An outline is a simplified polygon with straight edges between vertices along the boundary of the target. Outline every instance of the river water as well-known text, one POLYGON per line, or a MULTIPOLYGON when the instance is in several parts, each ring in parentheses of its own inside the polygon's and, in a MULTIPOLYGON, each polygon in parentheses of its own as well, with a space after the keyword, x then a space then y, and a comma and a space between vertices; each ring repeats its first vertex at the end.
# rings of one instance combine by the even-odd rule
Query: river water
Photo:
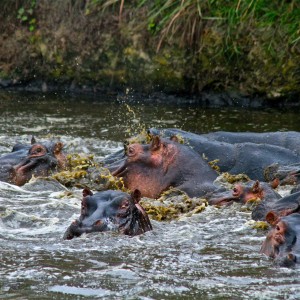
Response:
MULTIPOLYGON (((244 211, 237 205, 222 209, 209 207, 201 213, 169 222, 152 221, 154 231, 132 238, 111 233, 92 234, 68 241, 61 239, 70 222, 79 216, 80 210, 81 190, 67 190, 60 186, 46 185, 41 188, 29 183, 22 188, 0 182, 0 299, 145 299, 300 299, 300 286, 299 269, 280 268, 273 265, 271 260, 258 253, 266 232, 252 228, 249 213, 244 211)), ((88 98, 83 96, 30 94, 2 93, 0 95, 0 154, 7 153, 17 141, 28 142, 33 134, 39 141, 50 137, 60 139, 65 145, 65 152, 93 153, 98 160, 121 148, 123 139, 150 127, 176 127, 200 133, 218 130, 237 131, 255 131, 300 130, 299 112, 286 110, 206 109, 187 104, 181 106, 176 103, 164 104, 164 98, 160 102, 144 104, 142 99, 135 99, 134 104, 128 97, 109 96, 96 96, 88 98)))

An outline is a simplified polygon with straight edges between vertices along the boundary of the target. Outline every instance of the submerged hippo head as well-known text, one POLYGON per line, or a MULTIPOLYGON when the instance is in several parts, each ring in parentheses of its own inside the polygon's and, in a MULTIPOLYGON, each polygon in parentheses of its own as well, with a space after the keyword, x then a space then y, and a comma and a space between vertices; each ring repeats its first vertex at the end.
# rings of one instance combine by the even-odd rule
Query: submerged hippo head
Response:
POLYGON ((300 165, 299 163, 288 165, 281 165, 277 163, 275 163, 265 168, 264 172, 264 176, 266 181, 271 183, 274 188, 275 188, 279 185, 296 185, 300 183, 300 165))
POLYGON ((39 143, 33 138, 30 145, 18 144, 14 146, 12 152, 1 157, 0 160, 0 180, 15 184, 19 186, 23 185, 30 180, 32 176, 48 176, 51 172, 65 168, 66 164, 66 159, 62 151, 63 145, 61 142, 47 142, 39 143))
POLYGON ((281 266, 289 267, 300 261, 300 256, 299 258, 300 250, 300 214, 296 213, 290 215, 285 217, 278 217, 274 212, 269 212, 267 216, 267 220, 273 227, 267 235, 265 240, 262 245, 260 252, 274 259, 275 263, 281 266))
POLYGON ((235 184, 232 190, 228 191, 215 192, 211 194, 208 200, 210 205, 228 205, 234 202, 245 203, 251 201, 260 200, 265 197, 267 192, 270 188, 269 186, 265 184, 258 181, 249 181, 251 182, 241 183, 235 184))
POLYGON ((176 187, 183 190, 190 196, 201 196, 215 188, 212 184, 217 176, 216 172, 210 168, 206 161, 198 154, 189 147, 179 143, 176 137, 169 139, 164 139, 154 135, 150 144, 141 144, 137 143, 128 145, 125 152, 126 156, 120 167, 114 170, 112 174, 118 177, 122 177, 126 187, 131 190, 139 189, 143 197, 157 198, 164 191, 171 187, 176 187))
POLYGON ((71 239, 79 236, 84 233, 111 231, 117 231, 125 235, 134 236, 152 230, 152 226, 146 213, 139 203, 141 196, 140 192, 136 189, 131 195, 119 191, 109 190, 93 194, 90 190, 84 188, 81 209, 81 214, 78 220, 76 220, 69 226, 64 235, 64 239, 71 239))
POLYGON ((266 220, 268 213, 271 211, 279 217, 283 217, 297 212, 298 214, 300 211, 300 192, 296 192, 291 194, 284 197, 269 199, 269 201, 263 201, 258 205, 255 208, 252 213, 252 218, 255 220, 266 220))

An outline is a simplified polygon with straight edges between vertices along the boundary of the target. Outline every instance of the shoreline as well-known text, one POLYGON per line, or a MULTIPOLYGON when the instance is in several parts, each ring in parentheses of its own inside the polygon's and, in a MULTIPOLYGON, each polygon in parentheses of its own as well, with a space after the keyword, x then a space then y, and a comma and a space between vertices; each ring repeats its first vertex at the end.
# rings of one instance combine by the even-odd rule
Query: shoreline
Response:
POLYGON ((296 108, 300 107, 299 97, 299 93, 292 93, 289 95, 271 98, 261 95, 247 95, 234 91, 204 91, 198 94, 178 93, 168 93, 155 90, 151 91, 140 91, 133 88, 111 87, 105 88, 96 84, 84 85, 77 85, 73 82, 48 82, 41 80, 21 81, 23 80, 6 80, 0 79, 0 92, 18 92, 41 93, 46 94, 50 93, 70 95, 75 97, 82 95, 93 98, 101 95, 105 96, 112 101, 116 100, 122 102, 132 103, 141 101, 146 104, 153 103, 162 103, 166 101, 172 103, 179 105, 195 105, 207 108, 222 108, 226 107, 241 108, 251 108, 255 109, 262 108, 296 108))

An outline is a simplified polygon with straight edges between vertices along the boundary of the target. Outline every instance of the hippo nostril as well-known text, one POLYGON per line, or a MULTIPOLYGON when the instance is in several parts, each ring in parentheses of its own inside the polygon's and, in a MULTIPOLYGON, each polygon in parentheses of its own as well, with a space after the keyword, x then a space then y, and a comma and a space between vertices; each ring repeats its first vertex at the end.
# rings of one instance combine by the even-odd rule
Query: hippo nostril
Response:
POLYGON ((99 226, 103 225, 103 221, 99 220, 98 220, 92 225, 95 226, 99 226))
POLYGON ((129 201, 126 201, 122 203, 121 208, 122 209, 124 209, 129 207, 129 201))

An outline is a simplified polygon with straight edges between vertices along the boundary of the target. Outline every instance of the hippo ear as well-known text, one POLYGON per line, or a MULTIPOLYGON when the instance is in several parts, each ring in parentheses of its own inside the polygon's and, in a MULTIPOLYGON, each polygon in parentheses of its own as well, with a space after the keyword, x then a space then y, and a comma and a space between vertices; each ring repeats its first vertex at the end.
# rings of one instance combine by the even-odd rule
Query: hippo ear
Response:
POLYGON ((86 187, 87 188, 84 188, 82 192, 83 196, 84 197, 88 196, 92 196, 93 194, 90 189, 86 187))
POLYGON ((31 145, 35 144, 36 142, 36 140, 34 136, 32 136, 31 141, 31 145))
POLYGON ((170 139, 171 141, 179 143, 179 140, 177 136, 175 135, 171 136, 170 139))
POLYGON ((275 189, 279 186, 280 182, 279 178, 277 178, 273 179, 270 183, 270 186, 274 189, 275 189))
POLYGON ((56 155, 60 153, 63 148, 63 143, 59 142, 57 142, 54 147, 54 154, 56 155))
POLYGON ((256 181, 253 185, 252 188, 252 192, 255 193, 259 193, 261 190, 260 183, 257 179, 256 181))
POLYGON ((152 140, 151 149, 153 151, 155 151, 159 149, 161 144, 161 140, 159 136, 154 136, 152 140))
POLYGON ((141 194, 140 190, 136 189, 131 193, 131 195, 134 201, 134 203, 139 203, 139 202, 141 199, 141 194))
POLYGON ((269 211, 266 216, 266 218, 265 216, 267 222, 271 225, 273 226, 277 224, 279 220, 279 218, 275 212, 273 211, 269 211))

